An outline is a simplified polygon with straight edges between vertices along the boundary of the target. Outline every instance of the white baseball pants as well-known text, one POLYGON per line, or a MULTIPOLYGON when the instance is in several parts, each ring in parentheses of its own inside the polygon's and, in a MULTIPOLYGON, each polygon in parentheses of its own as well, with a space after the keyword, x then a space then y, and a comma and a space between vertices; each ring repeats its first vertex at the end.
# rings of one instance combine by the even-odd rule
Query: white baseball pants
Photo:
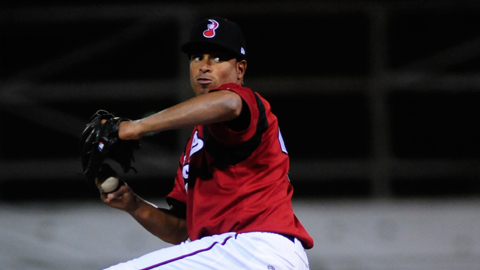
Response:
POLYGON ((175 246, 161 249, 132 260, 112 266, 105 269, 112 270, 147 270, 154 269, 158 270, 177 269, 227 269, 232 270, 236 269, 241 270, 249 269, 270 270, 298 269, 303 270, 309 269, 308 259, 304 249, 300 241, 296 239, 293 241, 284 236, 275 233, 261 232, 250 232, 246 233, 228 233, 206 237, 193 241, 187 241, 175 246))

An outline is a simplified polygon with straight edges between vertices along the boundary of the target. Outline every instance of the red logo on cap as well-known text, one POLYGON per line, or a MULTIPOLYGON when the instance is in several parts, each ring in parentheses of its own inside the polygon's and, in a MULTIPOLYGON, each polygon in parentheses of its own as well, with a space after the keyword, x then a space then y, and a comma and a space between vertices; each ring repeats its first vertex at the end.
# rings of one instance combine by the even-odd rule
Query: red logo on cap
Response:
POLYGON ((216 21, 212 19, 209 19, 209 20, 211 23, 207 25, 207 31, 206 29, 203 33, 204 37, 209 38, 213 38, 215 35, 215 30, 219 27, 219 23, 216 21))

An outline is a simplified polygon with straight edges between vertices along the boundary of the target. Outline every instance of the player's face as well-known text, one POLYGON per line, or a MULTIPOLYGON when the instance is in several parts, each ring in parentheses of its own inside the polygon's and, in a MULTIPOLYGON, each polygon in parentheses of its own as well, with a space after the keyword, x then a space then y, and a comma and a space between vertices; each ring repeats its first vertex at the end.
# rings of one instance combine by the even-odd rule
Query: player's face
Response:
POLYGON ((216 89, 223 84, 230 83, 242 83, 243 77, 246 67, 246 61, 237 61, 234 57, 233 59, 226 54, 213 52, 214 53, 193 54, 190 59, 190 82, 196 96, 207 93, 211 90, 216 89))

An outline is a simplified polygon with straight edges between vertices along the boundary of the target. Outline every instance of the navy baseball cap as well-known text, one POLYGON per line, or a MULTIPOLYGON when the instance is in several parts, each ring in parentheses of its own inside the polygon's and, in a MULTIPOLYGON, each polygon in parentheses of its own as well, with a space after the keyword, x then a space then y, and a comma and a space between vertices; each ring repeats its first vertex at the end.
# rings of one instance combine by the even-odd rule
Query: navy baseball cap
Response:
POLYGON ((181 50, 189 55, 201 52, 206 49, 220 49, 233 54, 238 59, 246 59, 246 46, 243 34, 240 28, 236 23, 220 17, 210 17, 202 20, 193 27, 190 38, 190 41, 185 44, 181 47, 181 50))

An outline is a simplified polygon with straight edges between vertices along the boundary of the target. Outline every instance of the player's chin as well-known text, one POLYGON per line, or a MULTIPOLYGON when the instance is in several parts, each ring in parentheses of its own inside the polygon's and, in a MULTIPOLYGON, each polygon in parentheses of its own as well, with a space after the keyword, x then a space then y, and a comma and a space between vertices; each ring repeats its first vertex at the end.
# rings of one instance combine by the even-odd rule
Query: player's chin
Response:
POLYGON ((194 89, 195 93, 197 96, 205 94, 209 92, 214 89, 216 88, 210 84, 198 84, 194 89))

